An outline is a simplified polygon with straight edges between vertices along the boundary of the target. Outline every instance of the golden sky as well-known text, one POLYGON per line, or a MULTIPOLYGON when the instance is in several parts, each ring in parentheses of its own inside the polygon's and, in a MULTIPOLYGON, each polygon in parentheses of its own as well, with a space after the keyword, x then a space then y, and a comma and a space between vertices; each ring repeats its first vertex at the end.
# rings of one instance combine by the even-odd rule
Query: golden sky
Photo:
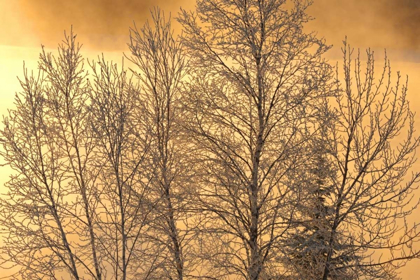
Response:
MULTIPOLYGON (((40 43, 47 45, 51 44, 55 45, 61 38, 63 30, 73 25, 84 44, 93 49, 104 51, 125 49, 125 45, 128 35, 128 28, 135 21, 140 25, 147 17, 153 5, 158 5, 175 16, 181 6, 188 10, 194 7, 194 0, 88 0, 74 0, 70 1, 58 0, 0 0, 0 45, 22 46, 27 47, 38 47, 40 43)), ((355 43, 359 45, 409 51, 413 56, 415 51, 420 51, 420 0, 316 0, 309 12, 317 19, 310 25, 332 43, 337 43, 346 35, 355 43)), ((416 60, 420 60, 418 52, 416 60)))
MULTIPOLYGON (((82 54, 86 57, 94 58, 103 52, 107 58, 119 61, 123 51, 127 52, 129 28, 135 21, 140 27, 149 16, 149 11, 154 5, 158 5, 168 13, 175 17, 181 6, 186 9, 193 9, 195 0, 33 0, 0 0, 0 115, 7 114, 7 108, 12 108, 14 93, 20 89, 16 76, 22 76, 23 60, 30 69, 36 69, 41 44, 54 50, 63 37, 63 30, 69 30, 71 25, 83 44, 82 54)), ((418 112, 416 125, 418 133, 420 132, 420 0, 314 0, 314 4, 308 11, 316 19, 307 27, 327 39, 327 43, 335 45, 328 55, 331 61, 339 60, 341 42, 346 35, 352 46, 362 48, 371 47, 375 50, 378 62, 382 60, 384 48, 387 48, 393 71, 400 70, 403 76, 409 75, 409 98, 412 109, 418 112)), ((420 264, 420 260, 411 263, 403 269, 401 275, 403 279, 412 280, 418 279, 417 268, 420 264)), ((11 170, 3 167, 0 171, 0 191, 11 170)), ((420 220, 420 210, 416 214, 420 220)), ((420 169, 419 162, 415 168, 420 169)))

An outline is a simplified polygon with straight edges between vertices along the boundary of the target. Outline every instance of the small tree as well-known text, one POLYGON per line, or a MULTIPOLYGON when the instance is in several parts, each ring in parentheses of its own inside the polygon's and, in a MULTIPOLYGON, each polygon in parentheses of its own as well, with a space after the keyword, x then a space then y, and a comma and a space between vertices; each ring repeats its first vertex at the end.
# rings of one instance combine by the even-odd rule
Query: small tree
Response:
MULTIPOLYGON (((284 265, 293 267, 292 271, 290 275, 292 279, 321 279, 324 272, 325 263, 328 252, 328 238, 331 231, 334 209, 330 200, 333 190, 337 171, 335 169, 328 156, 329 155, 325 140, 325 124, 332 121, 325 115, 321 115, 324 119, 320 120, 321 126, 318 132, 318 136, 307 144, 307 160, 304 167, 289 174, 290 178, 290 184, 299 184, 302 188, 302 192, 301 199, 296 210, 298 218, 295 221, 294 230, 291 230, 287 238, 284 265)), ((330 263, 331 267, 337 267, 357 257, 349 253, 343 259, 337 258, 330 263)), ((339 275, 331 274, 329 279, 354 279, 353 273, 348 274, 342 269, 339 275)), ((338 240, 334 250, 341 251, 348 245, 342 240, 338 240)))

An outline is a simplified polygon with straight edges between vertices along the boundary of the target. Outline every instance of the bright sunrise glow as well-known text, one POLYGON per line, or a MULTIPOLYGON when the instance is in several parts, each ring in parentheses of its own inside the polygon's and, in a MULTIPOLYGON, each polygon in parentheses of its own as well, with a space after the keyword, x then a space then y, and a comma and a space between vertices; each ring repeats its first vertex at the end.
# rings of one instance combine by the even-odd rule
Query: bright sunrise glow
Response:
MULTIPOLYGON (((167 1, 163 0, 84 1, 42 0, 37 1, 25 0, 12 1, 8 0, 0 0, 0 115, 7 115, 7 109, 13 108, 14 93, 20 91, 20 86, 16 77, 23 77, 23 60, 28 70, 36 73, 41 43, 49 50, 56 54, 57 45, 62 39, 64 30, 69 30, 72 24, 78 39, 84 45, 81 52, 85 58, 96 59, 98 55, 104 54, 105 59, 120 63, 123 52, 128 53, 128 30, 135 20, 140 27, 149 16, 149 9, 158 4, 167 14, 171 13, 175 18, 180 7, 191 10, 194 6, 194 0, 167 1)), ((384 48, 388 49, 388 57, 391 61, 394 81, 397 70, 404 76, 409 75, 408 97, 411 109, 418 113, 415 117, 417 136, 420 132, 420 1, 400 0, 369 1, 361 0, 344 1, 326 0, 314 0, 314 5, 307 10, 317 19, 308 25, 309 30, 316 30, 320 37, 325 37, 327 44, 334 44, 333 48, 326 56, 332 64, 341 60, 340 48, 342 41, 347 34, 349 43, 356 48, 360 48, 363 56, 365 48, 370 47, 375 50, 376 63, 381 66, 384 48)), ((420 260, 414 260, 401 270, 401 277, 405 280, 417 280, 420 260)), ((9 178, 11 171, 10 167, 0 167, 0 191, 5 192, 3 185, 9 178)), ((420 208, 409 219, 420 221, 420 208)), ((420 161, 414 165, 413 170, 420 170, 420 161)), ((0 278, 9 272, 0 270, 0 278)), ((420 196, 420 190, 418 190, 417 200, 420 196)))

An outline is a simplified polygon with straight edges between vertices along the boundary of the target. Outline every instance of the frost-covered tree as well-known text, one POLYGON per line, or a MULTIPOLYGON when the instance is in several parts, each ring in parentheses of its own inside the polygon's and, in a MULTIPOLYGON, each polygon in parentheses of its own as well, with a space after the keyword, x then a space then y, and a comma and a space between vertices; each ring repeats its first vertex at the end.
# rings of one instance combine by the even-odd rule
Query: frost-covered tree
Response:
POLYGON ((98 217, 95 198, 97 173, 92 164, 94 145, 90 135, 88 113, 86 105, 90 88, 87 82, 79 45, 76 41, 74 33, 69 33, 58 49, 58 58, 42 50, 39 62, 39 74, 35 76, 26 73, 21 81, 22 91, 16 95, 15 102, 16 108, 9 111, 9 116, 4 119, 1 134, 3 147, 1 154, 5 162, 15 171, 7 185, 8 193, 1 201, 1 224, 8 229, 9 233, 4 240, 3 253, 7 260, 21 267, 18 275, 23 278, 39 279, 50 278, 55 279, 62 269, 73 279, 81 279, 85 274, 95 279, 102 279, 103 268, 98 249, 98 242, 95 230, 98 217))
POLYGON ((97 202, 96 208, 100 216, 97 222, 98 242, 102 254, 102 258, 107 264, 107 275, 117 279, 128 279, 148 272, 146 257, 151 246, 144 238, 145 232, 149 229, 147 225, 152 216, 151 212, 152 203, 149 197, 151 193, 150 187, 145 180, 147 176, 148 163, 146 159, 151 145, 150 136, 145 127, 145 112, 139 96, 139 88, 127 75, 127 71, 123 66, 120 71, 116 64, 106 62, 103 56, 98 62, 92 62, 93 77, 89 93, 90 103, 88 107, 89 111, 89 128, 95 144, 94 156, 95 160, 95 167, 98 171, 98 189, 95 194, 97 202))
POLYGON ((201 242, 199 250, 204 263, 203 275, 215 279, 277 279, 289 269, 280 265, 284 236, 291 226, 300 192, 298 186, 290 187, 284 183, 287 173, 291 170, 299 168, 305 161, 301 151, 314 129, 311 121, 323 96, 330 94, 331 67, 321 58, 328 48, 323 41, 303 31, 304 24, 310 19, 305 12, 311 2, 305 1, 293 1, 290 5, 278 0, 256 1, 241 0, 237 1, 210 0, 197 2, 197 14, 182 11, 179 20, 184 28, 184 45, 190 60, 190 81, 186 87, 184 104, 188 113, 188 121, 185 125, 191 139, 201 154, 201 173, 197 180, 201 187, 197 194, 197 206, 201 211, 201 242))
POLYGON ((189 251, 191 234, 188 223, 190 196, 192 186, 191 179, 192 175, 191 164, 192 151, 188 149, 188 145, 182 132, 180 124, 183 116, 183 111, 180 105, 181 83, 186 71, 186 61, 183 54, 180 41, 174 37, 170 18, 166 19, 164 14, 160 9, 156 9, 151 12, 152 20, 147 22, 139 31, 135 26, 131 31, 129 47, 131 53, 130 60, 134 65, 133 69, 139 82, 140 90, 139 97, 144 108, 146 133, 150 135, 151 141, 148 157, 148 183, 151 189, 150 198, 153 202, 153 220, 150 224, 148 238, 153 247, 148 258, 151 263, 150 279, 183 279, 191 272, 193 260, 189 251))
MULTIPOLYGON (((302 195, 296 210, 297 216, 294 222, 294 230, 290 231, 285 244, 285 252, 284 265, 289 266, 293 268, 290 277, 297 279, 321 279, 323 274, 329 246, 328 241, 329 235, 332 229, 334 208, 331 199, 337 172, 328 157, 329 155, 325 140, 322 134, 326 132, 323 126, 319 128, 320 135, 307 143, 307 159, 306 164, 303 168, 290 172, 290 184, 299 184, 302 188, 302 195)), ((330 265, 334 268, 348 262, 357 257, 349 253, 343 257, 334 259, 330 265)), ((329 279, 354 279, 353 273, 349 273, 342 269, 339 274, 332 273, 329 279)), ((344 240, 337 240, 334 249, 336 252, 345 250, 348 245, 344 240)), ((319 123, 323 125, 333 120, 324 115, 325 119, 319 123)))
POLYGON ((324 139, 326 156, 336 171, 332 181, 332 185, 327 201, 332 210, 329 230, 326 234, 327 239, 327 254, 323 264, 322 280, 333 279, 335 274, 342 280, 346 274, 346 279, 395 279, 397 270, 408 261, 420 257, 420 251, 413 246, 420 239, 419 223, 408 224, 407 218, 418 205, 418 200, 413 199, 420 179, 420 173, 409 171, 416 159, 415 152, 420 143, 420 139, 414 134, 414 114, 411 110, 407 98, 407 80, 404 84, 398 72, 396 82, 392 84, 390 63, 385 55, 383 70, 379 74, 379 78, 375 77, 375 64, 373 52, 368 49, 366 53, 366 67, 362 70, 360 54, 353 60, 352 55, 353 51, 345 42, 342 49, 344 58, 343 66, 344 72, 342 81, 338 86, 339 94, 330 102, 330 108, 334 121, 327 125, 324 139))
POLYGON ((397 270, 411 259, 419 257, 419 251, 414 245, 419 239, 418 223, 410 224, 406 221, 418 204, 413 192, 417 189, 420 176, 418 172, 410 174, 410 170, 415 160, 415 151, 419 144, 419 138, 414 135, 414 113, 410 110, 407 98, 407 83, 402 84, 399 72, 396 83, 392 85, 390 64, 385 56, 383 71, 375 76, 375 63, 372 51, 367 51, 366 67, 362 74, 360 53, 353 61, 352 56, 353 51, 345 41, 343 49, 344 61, 343 65, 344 73, 341 77, 337 74, 337 94, 327 103, 319 120, 320 128, 315 141, 307 142, 309 152, 307 166, 304 170, 298 170, 291 174, 294 182, 305 186, 303 198, 297 208, 296 231, 292 231, 287 242, 288 257, 284 261, 294 268, 293 278, 305 279, 398 279, 397 270))

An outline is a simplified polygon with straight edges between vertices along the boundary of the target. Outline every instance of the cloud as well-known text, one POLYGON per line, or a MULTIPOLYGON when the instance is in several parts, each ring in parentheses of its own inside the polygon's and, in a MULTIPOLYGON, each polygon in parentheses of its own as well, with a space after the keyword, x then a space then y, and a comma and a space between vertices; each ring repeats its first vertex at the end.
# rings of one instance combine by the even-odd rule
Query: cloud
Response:
MULTIPOLYGON (((3 26, 0 35, 0 44, 5 43, 25 46, 32 37, 31 45, 45 44, 50 47, 55 47, 62 38, 64 29, 70 29, 71 24, 85 46, 97 50, 105 51, 126 49, 129 28, 135 20, 140 27, 148 17, 150 9, 156 5, 176 16, 180 6, 189 9, 194 8, 195 0, 175 0, 171 1, 163 0, 78 0, 64 1, 50 0, 23 0, 13 1, 14 8, 10 6, 4 14, 3 18, 9 17, 9 23, 0 20, 3 26)), ((420 0, 315 0, 313 5, 308 12, 317 19, 310 24, 310 29, 318 32, 320 36, 325 37, 329 43, 340 46, 343 39, 347 35, 351 44, 363 48, 368 47, 420 51, 420 0)))
POLYGON ((366 47, 396 49, 403 49, 420 51, 420 0, 377 0, 373 1, 363 0, 315 0, 313 6, 309 9, 309 13, 317 19, 310 26, 312 30, 316 30, 320 35, 325 37, 331 43, 339 45, 346 35, 352 44, 362 47, 366 47))
POLYGON ((63 30, 69 30, 72 25, 82 42, 92 48, 105 51, 125 49, 125 45, 128 40, 129 27, 133 26, 133 20, 136 24, 141 26, 150 14, 150 10, 155 6, 160 6, 168 15, 170 11, 175 16, 179 10, 180 6, 190 6, 192 1, 183 0, 177 1, 153 0, 90 0, 88 1, 82 0, 60 1, 54 0, 24 0, 19 2, 20 8, 20 16, 22 21, 26 21, 25 31, 29 30, 35 34, 39 41, 46 45, 53 44, 52 48, 60 41, 63 35, 63 30))

